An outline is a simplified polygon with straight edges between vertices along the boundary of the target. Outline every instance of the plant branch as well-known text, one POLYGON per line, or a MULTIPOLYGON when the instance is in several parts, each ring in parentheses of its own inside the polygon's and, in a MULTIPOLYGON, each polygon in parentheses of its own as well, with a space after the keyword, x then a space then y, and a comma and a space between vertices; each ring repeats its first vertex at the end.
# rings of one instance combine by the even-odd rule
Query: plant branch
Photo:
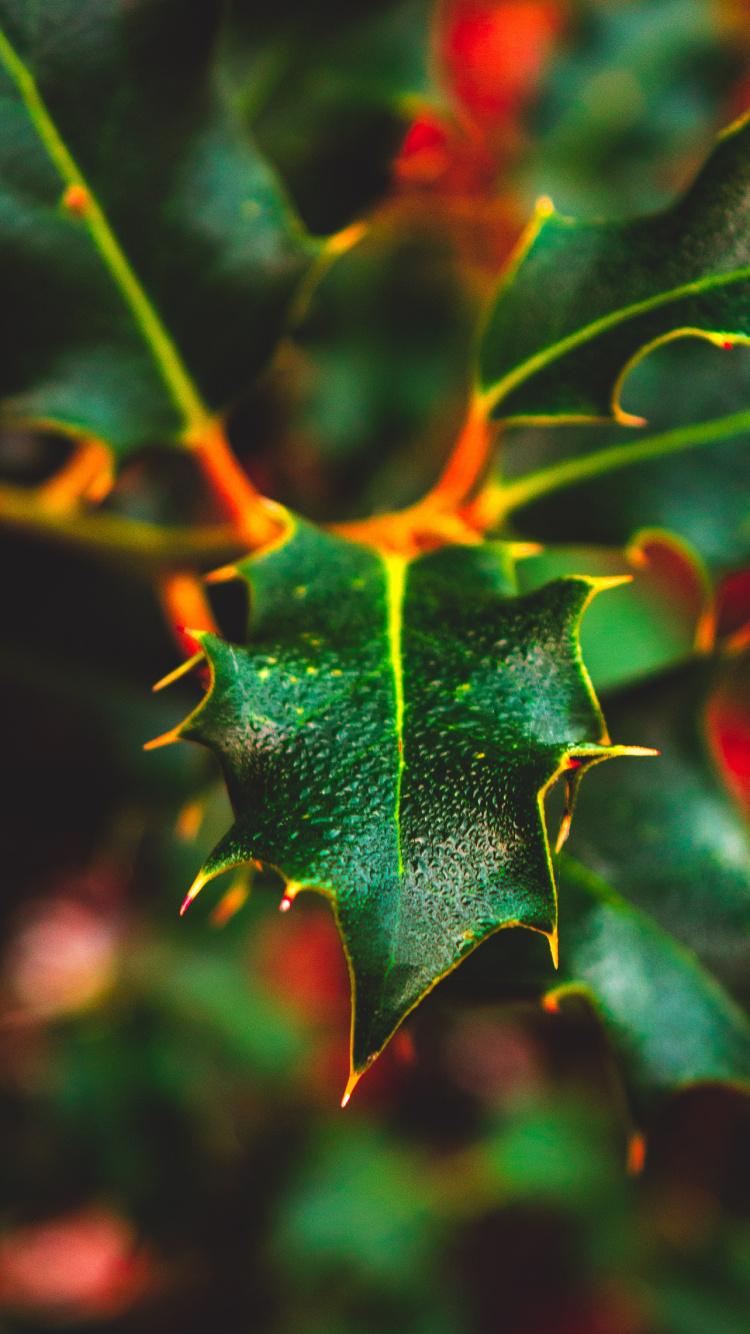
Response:
POLYGON ((58 130, 40 94, 32 75, 0 28, 0 60, 15 84, 37 133, 66 187, 62 203, 71 216, 81 218, 134 319, 157 364, 169 393, 184 422, 186 432, 200 430, 210 419, 210 414, 183 363, 179 353, 119 244, 104 212, 58 130))
POLYGON ((482 399, 475 395, 471 400, 465 423, 443 472, 434 487, 416 504, 400 511, 331 526, 332 530, 353 541, 360 542, 391 554, 397 554, 410 559, 424 551, 454 543, 464 544, 480 542, 481 538, 475 527, 466 521, 460 510, 482 472, 498 426, 487 419, 482 399))
POLYGON ((101 501, 108 493, 113 483, 112 452, 104 442, 95 437, 84 437, 76 443, 69 459, 57 473, 35 490, 39 505, 50 513, 69 514, 75 511, 84 500, 101 501))
POLYGON ((233 526, 175 527, 160 526, 97 510, 72 512, 48 507, 35 491, 3 484, 0 488, 0 524, 41 538, 65 543, 118 561, 152 570, 165 567, 187 566, 206 568, 226 563, 247 552, 247 538, 233 526))
POLYGON ((201 646, 194 636, 195 631, 207 631, 215 635, 220 633, 211 609, 202 580, 194 572, 185 570, 173 570, 157 574, 156 585, 163 611, 177 645, 185 657, 191 658, 201 646))
POLYGON ((750 411, 746 410, 710 421, 673 429, 632 443, 611 446, 586 455, 572 458, 509 482, 491 480, 474 502, 463 513, 464 520, 477 530, 483 531, 499 525, 510 513, 543 496, 563 488, 598 477, 619 469, 693 447, 732 437, 750 430, 750 411))
POLYGON ((191 449, 222 507, 236 526, 238 534, 250 550, 260 547, 277 537, 283 525, 283 513, 281 507, 261 496, 241 466, 229 444, 222 424, 215 419, 188 441, 191 449))

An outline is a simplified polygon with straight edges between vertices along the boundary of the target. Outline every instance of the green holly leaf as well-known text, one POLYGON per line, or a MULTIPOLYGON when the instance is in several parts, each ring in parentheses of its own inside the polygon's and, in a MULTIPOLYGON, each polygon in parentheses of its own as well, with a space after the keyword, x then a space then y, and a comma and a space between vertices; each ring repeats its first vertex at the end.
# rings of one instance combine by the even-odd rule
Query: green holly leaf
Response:
POLYGON ((741 73, 741 54, 720 15, 706 0, 649 0, 622 8, 597 5, 596 0, 580 0, 565 37, 543 69, 529 120, 538 137, 522 170, 525 197, 550 193, 564 213, 592 218, 634 216, 667 205, 677 192, 676 185, 709 150, 726 108, 727 91, 741 73))
POLYGON ((623 545, 641 527, 664 527, 689 542, 716 573, 750 562, 750 524, 748 520, 750 485, 750 414, 746 413, 750 386, 750 347, 738 346, 730 352, 694 338, 682 338, 658 348, 635 367, 623 388, 623 406, 647 419, 648 427, 642 432, 617 424, 514 427, 503 439, 502 471, 511 486, 522 480, 532 457, 536 473, 553 478, 555 468, 579 464, 581 480, 549 492, 514 512, 514 529, 542 543, 595 543, 623 545), (677 440, 685 427, 684 448, 637 460, 634 454, 643 439, 677 440), (602 451, 625 448, 612 474, 591 464, 606 456, 602 451), (726 424, 718 436, 713 429, 722 422, 726 424))
POLYGON ((638 1098, 649 1100, 655 1095, 704 1081, 731 1082, 750 1088, 750 1020, 713 975, 701 965, 695 953, 660 927, 649 914, 631 905, 602 878, 569 856, 559 857, 560 894, 560 974, 569 981, 548 995, 547 1004, 557 1003, 566 990, 585 990, 593 999, 616 1048, 626 1079, 638 1098))
MULTIPOLYGON (((715 768, 700 724, 705 698, 715 699, 713 667, 702 662, 625 691, 609 700, 606 713, 614 741, 634 735, 660 752, 646 765, 626 756, 616 766, 600 765, 581 790, 568 844, 555 863, 559 887, 559 969, 555 974, 538 941, 526 933, 511 932, 487 942, 447 985, 449 990, 475 999, 542 998, 554 1009, 569 992, 587 995, 604 1022, 632 1097, 643 1110, 661 1094, 702 1081, 723 1081, 750 1087, 750 991, 747 982, 750 947, 750 840, 745 822, 715 768)), ((735 674, 727 682, 734 700, 740 687, 735 674)))
POLYGON ((186 440, 203 431, 208 420, 245 390, 275 347, 291 296, 314 254, 271 172, 214 87, 213 61, 219 5, 163 0, 50 0, 41 7, 30 0, 0 0, 0 288, 3 298, 3 331, 0 349, 0 396, 4 417, 102 437, 119 453, 147 443, 186 440))
POLYGON ((489 314, 480 349, 480 386, 488 411, 504 418, 576 420, 614 416, 638 424, 619 409, 619 389, 627 372, 650 348, 677 334, 693 333, 720 344, 748 341, 750 334, 750 259, 747 182, 750 177, 750 126, 744 121, 723 132, 714 151, 686 196, 671 208, 650 217, 612 222, 579 222, 555 213, 549 201, 541 201, 519 260, 502 283, 489 314))
POLYGON ((747 982, 750 953, 750 838, 743 815, 730 796, 708 750, 701 721, 707 692, 714 677, 708 665, 698 664, 610 699, 607 716, 615 739, 637 729, 638 741, 659 749, 659 759, 636 768, 632 760, 623 759, 614 776, 605 765, 582 791, 567 851, 636 908, 647 913, 664 930, 695 953, 703 965, 746 1007, 750 1001, 747 982))
POLYGON ((595 690, 609 692, 689 659, 697 651, 704 652, 713 633, 712 590, 705 568, 692 550, 673 535, 654 528, 638 533, 625 551, 603 547, 550 547, 523 561, 519 568, 519 585, 522 592, 541 586, 553 578, 573 574, 587 574, 596 577, 619 577, 626 580, 607 597, 595 601, 581 628, 581 648, 595 690))
POLYGON ((432 987, 483 939, 503 926, 523 925, 556 941, 556 902, 542 804, 543 793, 561 772, 571 769, 577 779, 588 766, 615 753, 580 658, 577 623, 596 590, 612 580, 559 579, 523 597, 513 596, 512 546, 449 547, 412 562, 381 554, 293 522, 286 539, 267 554, 244 561, 236 571, 250 583, 253 611, 247 647, 235 646, 206 633, 199 637, 211 669, 212 685, 203 703, 166 741, 184 737, 211 747, 222 766, 236 819, 207 861, 187 901, 215 874, 251 859, 277 867, 287 882, 286 904, 302 888, 319 890, 332 902, 350 967, 353 993, 352 1087, 404 1017, 432 987))
MULTIPOLYGON (((565 1009, 569 997, 582 996, 594 1007, 608 1034, 630 1097, 642 1112, 647 1110, 659 1096, 703 1081, 728 1082, 750 1089, 750 1023, 748 1016, 711 969, 702 964, 696 952, 659 923, 653 914, 623 898, 603 877, 567 854, 555 859, 559 890, 559 968, 556 973, 537 939, 528 934, 510 930, 487 942, 447 984, 448 993, 475 1000, 543 999, 546 1009, 565 1009)), ((601 770, 586 787, 596 789, 601 770)))

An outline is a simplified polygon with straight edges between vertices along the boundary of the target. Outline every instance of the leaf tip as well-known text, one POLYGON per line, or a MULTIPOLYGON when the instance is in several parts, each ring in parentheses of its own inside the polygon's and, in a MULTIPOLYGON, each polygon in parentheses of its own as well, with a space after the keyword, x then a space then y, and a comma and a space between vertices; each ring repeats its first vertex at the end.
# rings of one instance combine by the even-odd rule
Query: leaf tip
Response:
POLYGON ((250 894, 250 885, 247 875, 240 875, 225 893, 211 912, 209 919, 212 925, 217 928, 224 927, 244 906, 250 894))
POLYGON ((341 1109, 345 1108, 349 1102, 353 1091, 359 1081, 362 1072, 352 1072, 349 1077, 341 1103, 341 1109))
POLYGON ((555 969, 559 968, 559 941, 557 927, 552 932, 547 934, 552 960, 555 969))
MULTIPOLYGON (((181 664, 178 667, 155 683, 152 687, 152 691, 157 692, 163 689, 177 680, 194 668, 205 656, 205 651, 201 648, 198 652, 181 664)), ((198 631, 188 631, 184 632, 196 639, 200 635, 198 631)))
POLYGON ((210 572, 204 575, 204 582, 208 584, 217 584, 223 582, 228 582, 241 576, 236 566, 232 564, 228 564, 210 572))
POLYGON ((561 822, 554 850, 557 855, 567 840, 571 828, 572 814, 570 811, 566 810, 561 822))
POLYGON ((187 894, 181 906, 179 914, 182 917, 185 913, 192 902, 197 896, 210 877, 202 871, 199 874, 187 894))
POLYGON ((285 890, 279 905, 279 912, 284 913, 289 911, 296 896, 302 886, 298 882, 290 881, 286 886, 285 890))
POLYGON ((181 739, 180 732, 180 725, 144 744, 143 749, 146 751, 151 751, 173 743, 181 739))
POLYGON ((77 217, 84 217, 91 203, 91 194, 82 184, 69 184, 64 192, 61 201, 63 209, 70 214, 77 217))
POLYGON ((619 575, 617 576, 589 576, 587 580, 592 590, 592 597, 600 592, 633 582, 633 575, 619 575))

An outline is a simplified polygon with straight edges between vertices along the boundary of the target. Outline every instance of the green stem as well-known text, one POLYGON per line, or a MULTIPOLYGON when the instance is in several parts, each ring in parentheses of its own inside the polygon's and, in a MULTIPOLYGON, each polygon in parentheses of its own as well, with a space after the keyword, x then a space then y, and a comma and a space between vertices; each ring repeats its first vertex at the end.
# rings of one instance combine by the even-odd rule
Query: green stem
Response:
POLYGON ((46 509, 32 490, 4 485, 0 489, 0 527, 33 534, 36 538, 61 542, 128 565, 136 565, 149 570, 176 566, 204 569, 227 563, 247 551, 247 543, 242 533, 228 525, 205 527, 164 527, 99 510, 73 514, 46 509))
POLYGON ((166 387, 184 421, 186 436, 201 435, 211 419, 211 415, 183 364, 179 353, 124 254, 102 209, 58 131, 40 95, 33 77, 0 28, 0 60, 15 83, 41 141, 65 184, 85 191, 85 206, 81 210, 81 215, 101 256, 130 310, 159 367, 166 387))
POLYGON ((666 455, 687 448, 734 436, 750 430, 750 411, 746 410, 725 417, 674 429, 649 437, 638 442, 611 446, 586 455, 566 460, 508 483, 501 484, 498 489, 497 505, 502 517, 544 495, 562 488, 603 475, 620 468, 666 455))

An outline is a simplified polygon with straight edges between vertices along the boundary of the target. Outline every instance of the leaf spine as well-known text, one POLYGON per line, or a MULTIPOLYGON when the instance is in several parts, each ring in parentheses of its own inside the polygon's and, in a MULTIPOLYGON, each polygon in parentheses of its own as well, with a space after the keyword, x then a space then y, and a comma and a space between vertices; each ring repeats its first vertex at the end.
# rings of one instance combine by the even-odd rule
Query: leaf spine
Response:
POLYGON ((398 754, 394 815, 398 844, 398 865, 399 875, 403 874, 404 867, 401 841, 400 814, 402 782, 405 765, 403 749, 403 731, 404 707, 402 638, 403 624, 403 606, 406 578, 407 560, 401 557, 389 556, 383 557, 386 579, 387 635, 390 666, 393 680, 395 721, 394 728, 398 754))

